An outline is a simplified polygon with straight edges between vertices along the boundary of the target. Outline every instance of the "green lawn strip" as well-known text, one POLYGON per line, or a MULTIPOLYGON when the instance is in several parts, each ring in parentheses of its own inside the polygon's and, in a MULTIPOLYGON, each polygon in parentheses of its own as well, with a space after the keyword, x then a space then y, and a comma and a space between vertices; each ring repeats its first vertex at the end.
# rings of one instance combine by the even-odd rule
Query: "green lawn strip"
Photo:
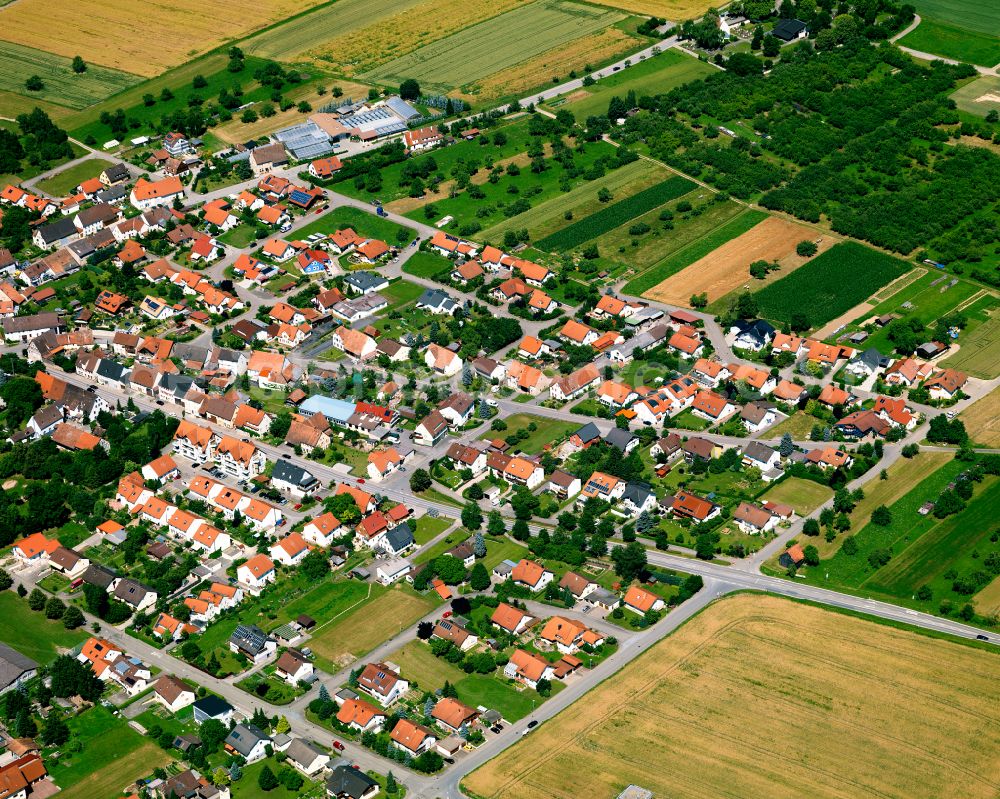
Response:
POLYGON ((839 243, 781 279, 766 286, 755 294, 761 316, 778 322, 788 322, 797 313, 805 314, 811 327, 817 328, 846 312, 910 268, 907 262, 852 241, 839 243))
POLYGON ((300 240, 304 240, 310 235, 317 233, 330 234, 339 229, 351 228, 362 237, 381 239, 391 246, 398 244, 397 234, 404 229, 401 225, 376 215, 374 209, 371 213, 352 206, 340 206, 297 230, 296 235, 300 240))
POLYGON ((67 195, 73 191, 78 185, 86 180, 99 176, 103 169, 111 165, 111 162, 100 158, 92 158, 77 164, 38 182, 37 187, 41 190, 53 196, 59 197, 67 195))
POLYGON ((681 176, 674 176, 604 208, 558 231, 536 243, 540 249, 551 251, 562 251, 574 248, 615 228, 626 223, 630 220, 688 192, 694 188, 696 184, 681 176))
POLYGON ((623 290, 625 294, 640 295, 649 290, 730 240, 748 231, 768 217, 766 213, 754 210, 747 210, 680 250, 670 255, 627 283, 623 290))
POLYGON ((53 621, 45 619, 43 611, 35 612, 29 609, 26 598, 22 599, 13 591, 0 592, 0 640, 42 665, 46 665, 57 657, 61 650, 73 649, 87 639, 88 635, 84 629, 67 630, 60 621, 53 621))
POLYGON ((454 531, 437 543, 432 546, 420 551, 412 560, 418 564, 430 561, 439 556, 466 540, 470 535, 469 531, 463 528, 459 528, 454 531))
POLYGON ((899 40, 899 44, 920 51, 982 66, 992 67, 1000 61, 1000 41, 998 37, 972 31, 934 19, 923 17, 916 29, 899 40))
POLYGON ((255 241, 255 228, 253 225, 242 223, 221 235, 217 238, 222 242, 231 246, 242 249, 246 248, 255 241))
POLYGON ((485 567, 490 571, 505 559, 517 562, 530 554, 527 548, 509 539, 504 539, 499 541, 487 540, 487 554, 482 560, 485 567))

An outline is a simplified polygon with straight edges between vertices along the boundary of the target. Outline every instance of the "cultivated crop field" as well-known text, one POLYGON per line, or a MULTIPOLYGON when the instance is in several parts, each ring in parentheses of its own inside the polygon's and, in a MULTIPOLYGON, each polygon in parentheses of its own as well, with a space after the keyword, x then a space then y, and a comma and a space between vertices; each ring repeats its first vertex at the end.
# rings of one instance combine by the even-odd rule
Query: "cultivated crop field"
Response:
POLYGON ((959 109, 983 118, 992 110, 1000 111, 1000 77, 994 76, 981 76, 957 89, 949 96, 956 102, 959 109))
POLYGON ((620 9, 633 13, 649 16, 657 16, 671 20, 680 21, 698 17, 713 6, 705 0, 596 0, 598 4, 620 9))
POLYGON ((127 0, 81 0, 73 3, 44 0, 20 0, 0 10, 0 38, 70 58, 80 53, 87 61, 132 73, 152 77, 197 55, 220 45, 229 39, 242 37, 262 27, 297 13, 315 4, 316 0, 271 0, 267 3, 242 3, 237 10, 227 0, 176 0, 158 7, 148 2, 131 2, 127 0))
POLYGON ((564 108, 571 111, 581 121, 592 115, 606 113, 609 101, 614 94, 623 98, 631 89, 638 96, 666 93, 675 87, 716 71, 711 65, 672 49, 668 49, 618 72, 611 73, 593 85, 573 92, 547 104, 551 108, 555 110, 564 108))
POLYGON ((964 371, 974 376, 990 380, 1000 374, 1000 320, 1000 310, 993 308, 989 317, 973 329, 968 329, 960 338, 960 349, 946 359, 945 365, 964 371))
POLYGON ((634 218, 685 194, 694 188, 696 184, 680 176, 674 176, 618 202, 611 204, 539 241, 535 245, 541 249, 561 252, 574 248, 615 228, 627 223, 634 218))
POLYGON ((604 206, 597 200, 597 192, 602 188, 606 188, 616 197, 629 196, 660 182, 670 173, 648 160, 639 159, 607 174, 598 180, 582 184, 567 192, 537 205, 528 211, 512 219, 503 221, 485 230, 479 235, 483 240, 500 241, 507 229, 527 229, 532 240, 535 241, 550 235, 570 223, 564 218, 567 211, 571 212, 574 218, 584 217, 595 212, 604 206))
POLYGON ((375 24, 384 19, 419 4, 421 0, 337 0, 337 2, 323 5, 249 38, 240 45, 248 53, 278 60, 294 60, 306 53, 317 48, 326 49, 327 42, 375 24))
POLYGON ((899 43, 919 50, 987 66, 993 66, 1000 62, 1000 15, 988 12, 989 5, 976 0, 916 0, 915 5, 922 21, 915 30, 902 39, 899 43))
MULTIPOLYGON (((349 76, 370 70, 469 26, 505 12, 525 2, 525 0, 470 0, 457 4, 450 0, 424 0, 416 5, 405 2, 394 7, 392 16, 380 18, 381 8, 376 4, 375 20, 370 19, 362 28, 337 28, 329 40, 305 53, 307 58, 335 65, 336 69, 349 76)), ((324 10, 323 19, 329 24, 341 0, 324 10)), ((350 9, 358 8, 358 4, 351 0, 350 9)), ((341 19, 347 12, 340 10, 341 19)), ((318 12, 308 16, 320 17, 318 12)), ((309 38, 317 34, 310 31, 309 38)))
POLYGON ((578 38, 603 30, 621 20, 624 16, 615 11, 577 4, 566 0, 538 0, 466 28, 364 74, 362 79, 386 83, 397 83, 406 78, 418 79, 422 86, 447 90, 476 81, 578 38))
POLYGON ((972 441, 982 446, 989 447, 995 447, 1000 446, 1000 388, 997 388, 973 404, 961 413, 959 417, 963 422, 972 441))
MULTIPOLYGON (((726 209, 731 212, 714 226, 706 229, 696 222, 693 228, 699 235, 681 248, 671 253, 647 270, 636 276, 625 285, 623 291, 628 294, 640 296, 681 270, 710 253, 728 241, 745 233, 767 218, 768 214, 755 210, 742 210, 735 203, 727 202, 716 206, 726 209)), ((678 232, 683 234, 687 224, 679 228, 678 232)))
POLYGON ((630 782, 651 790, 655 796, 679 799, 726 796, 775 799, 877 796, 919 799, 961 795, 968 799, 994 797, 1000 786, 1000 727, 994 722, 998 708, 996 684, 1000 663, 994 653, 771 596, 743 594, 717 602, 561 714, 466 778, 463 784, 473 796, 490 799, 575 799, 584 784, 590 797, 614 797, 630 782))
POLYGON ((791 274, 767 286, 755 294, 762 317, 786 323, 794 314, 805 313, 811 327, 819 327, 849 310, 877 290, 909 269, 909 264, 901 260, 871 249, 855 242, 842 242, 816 257, 791 274))
POLYGON ((40 98, 72 108, 83 108, 142 81, 140 76, 91 64, 84 73, 78 75, 71 70, 72 59, 10 42, 0 41, 0 84, 29 98, 40 98), (28 91, 24 86, 26 79, 35 75, 41 76, 45 87, 39 92, 28 91))
POLYGON ((613 62, 638 48, 638 39, 616 26, 586 35, 500 71, 493 73, 478 81, 463 85, 458 95, 470 103, 497 102, 499 98, 523 96, 545 84, 551 85, 550 81, 553 76, 564 79, 573 71, 580 73, 589 65, 613 62))
POLYGON ((761 282, 749 277, 749 264, 758 260, 779 263, 782 268, 774 274, 785 276, 806 263, 807 259, 797 255, 795 251, 796 245, 803 240, 816 241, 821 251, 827 249, 836 242, 829 236, 817 237, 816 231, 801 224, 776 217, 768 217, 747 232, 729 241, 647 292, 645 296, 670 304, 685 305, 693 294, 705 292, 711 302, 743 286, 761 282))

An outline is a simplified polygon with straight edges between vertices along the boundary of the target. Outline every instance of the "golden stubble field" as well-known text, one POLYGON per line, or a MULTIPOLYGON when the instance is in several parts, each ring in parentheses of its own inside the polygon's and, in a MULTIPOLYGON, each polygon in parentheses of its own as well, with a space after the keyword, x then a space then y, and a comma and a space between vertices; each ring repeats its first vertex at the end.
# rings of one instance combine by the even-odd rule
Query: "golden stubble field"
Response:
POLYGON ((639 659, 518 744, 465 779, 469 794, 487 799, 569 799, 615 796, 630 782, 672 799, 719 797, 775 799, 869 797, 912 799, 962 796, 966 799, 997 797, 1000 784, 1000 655, 765 595, 741 594, 715 603, 639 659))
POLYGON ((252 32, 316 5, 319 0, 269 0, 265 3, 234 3, 223 0, 78 0, 74 2, 42 0, 18 0, 0 11, 0 38, 72 58, 80 54, 88 61, 148 77, 153 77, 229 40, 234 41, 252 32))
POLYGON ((771 215, 745 233, 729 241, 665 280, 645 294, 649 298, 676 305, 688 305, 691 295, 706 292, 710 303, 749 283, 751 290, 758 290, 768 283, 787 275, 809 260, 795 254, 796 245, 803 240, 817 241, 820 254, 838 241, 829 235, 818 236, 814 229, 771 215), (749 265, 756 260, 777 261, 781 268, 769 274, 765 280, 750 278, 749 265))

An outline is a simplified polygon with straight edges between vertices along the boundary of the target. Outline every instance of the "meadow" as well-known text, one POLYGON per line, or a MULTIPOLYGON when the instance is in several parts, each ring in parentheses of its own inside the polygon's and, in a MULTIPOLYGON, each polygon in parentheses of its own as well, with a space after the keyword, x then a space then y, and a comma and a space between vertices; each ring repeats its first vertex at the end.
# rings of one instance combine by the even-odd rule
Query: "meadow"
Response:
POLYGON ((501 431, 489 430, 480 437, 484 440, 490 440, 496 438, 505 438, 527 429, 530 424, 534 423, 537 428, 532 431, 528 431, 528 436, 523 440, 515 444, 512 449, 531 455, 540 453, 545 445, 555 442, 579 428, 580 424, 576 422, 537 416, 525 413, 519 413, 508 416, 504 420, 507 424, 507 428, 501 431))
POLYGON ((728 201, 718 206, 731 209, 733 213, 728 219, 705 231, 699 230, 701 235, 680 249, 665 257, 647 270, 632 278, 624 287, 624 293, 636 296, 640 296, 689 265, 704 257, 725 243, 747 232, 767 217, 766 213, 749 209, 740 211, 740 206, 728 201))
POLYGON ((224 0, 176 0, 161 8, 125 0, 81 0, 71 3, 42 0, 19 0, 0 11, 0 38, 69 58, 79 54, 89 62, 145 76, 152 77, 225 43, 242 37, 312 6, 317 0, 273 0, 267 3, 242 4, 236 14, 231 3, 224 0))
POLYGON ((406 78, 414 78, 425 88, 448 90, 476 81, 578 38, 604 29, 621 20, 623 15, 615 11, 576 4, 565 0, 536 0, 536 1, 464 29, 391 61, 362 75, 363 79, 384 83, 397 84, 406 78))
POLYGON ((867 298, 874 292, 909 269, 910 265, 899 259, 874 250, 855 242, 842 242, 816 257, 794 272, 767 286, 755 294, 761 315, 774 321, 787 322, 796 314, 805 314, 811 327, 818 327, 839 316, 867 298))
POLYGON ((361 236, 381 239, 392 247, 399 243, 402 231, 408 231, 407 238, 413 231, 394 222, 351 206, 340 206, 309 223, 297 231, 297 236, 303 240, 315 233, 331 234, 339 229, 352 228, 361 236))
POLYGON ((1000 765, 1000 729, 995 725, 997 657, 994 653, 772 596, 741 594, 714 603, 575 704, 463 780, 467 794, 482 799, 574 799, 585 784, 588 796, 614 797, 631 783, 676 799, 715 796, 787 798, 873 796, 919 799, 961 794, 969 799, 995 796, 1000 765))
POLYGON ((73 59, 6 41, 0 41, 0 84, 31 99, 39 98, 78 110, 142 82, 143 78, 134 74, 91 64, 83 74, 75 74, 71 67, 73 59), (34 75, 41 77, 45 87, 40 91, 30 91, 25 88, 25 80, 34 75))
POLYGON ((427 597, 419 595, 404 586, 397 585, 387 589, 373 585, 375 598, 339 618, 334 622, 315 629, 309 644, 317 658, 317 664, 325 670, 334 673, 342 666, 365 654, 411 625, 433 609, 433 601, 427 597))
POLYGON ((783 480, 771 488, 763 495, 762 499, 791 505, 799 515, 806 515, 833 497, 833 492, 829 487, 808 479, 792 476, 783 480))
POLYGON ((583 218, 539 241, 534 245, 542 249, 553 251, 564 251, 574 248, 615 228, 629 222, 634 218, 662 205, 685 194, 697 185, 684 177, 674 176, 635 194, 605 207, 583 218))
POLYGON ((580 89, 546 103, 546 107, 555 110, 569 109, 581 122, 591 115, 606 114, 609 100, 616 95, 624 99, 629 91, 634 91, 638 97, 665 93, 682 84, 711 74, 716 69, 704 62, 670 48, 656 55, 635 63, 629 67, 601 78, 594 85, 580 89))
POLYGON ((649 16, 659 16, 670 20, 679 21, 698 17, 711 7, 712 3, 705 0, 596 0, 597 4, 620 9, 632 13, 649 16))

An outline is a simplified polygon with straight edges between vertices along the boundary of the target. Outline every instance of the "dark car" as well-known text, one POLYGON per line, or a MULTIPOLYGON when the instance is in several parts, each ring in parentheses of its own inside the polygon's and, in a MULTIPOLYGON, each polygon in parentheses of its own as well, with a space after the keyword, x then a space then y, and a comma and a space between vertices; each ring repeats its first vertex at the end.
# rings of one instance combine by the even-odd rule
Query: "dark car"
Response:
POLYGON ((979 640, 989 640, 988 636, 981 634, 980 634, 976 636, 978 641, 979 640))

